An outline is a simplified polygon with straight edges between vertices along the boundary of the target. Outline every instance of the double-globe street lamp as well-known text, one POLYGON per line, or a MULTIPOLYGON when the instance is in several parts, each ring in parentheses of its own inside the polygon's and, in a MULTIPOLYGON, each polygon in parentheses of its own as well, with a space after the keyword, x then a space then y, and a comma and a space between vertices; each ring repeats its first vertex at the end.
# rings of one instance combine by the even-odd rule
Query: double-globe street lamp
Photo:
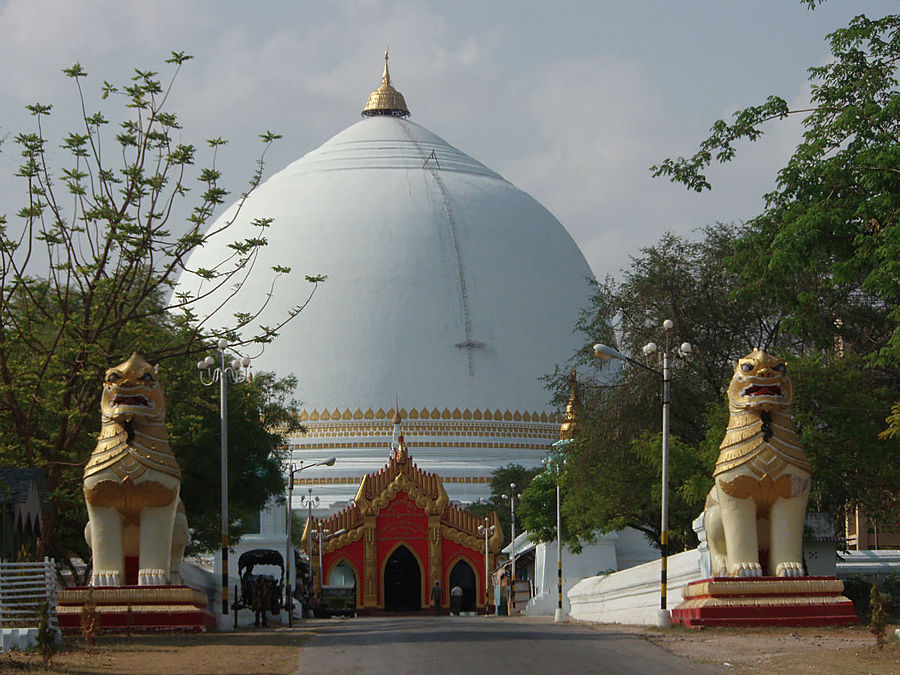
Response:
POLYGON ((511 514, 511 543, 512 547, 511 554, 511 576, 510 585, 512 605, 512 613, 516 612, 516 595, 515 591, 516 579, 516 500, 520 498, 521 494, 516 494, 516 484, 511 481, 509 494, 503 494, 502 498, 510 502, 511 514))
POLYGON ((220 363, 217 367, 214 356, 208 356, 197 363, 201 382, 206 387, 219 382, 220 408, 221 463, 221 521, 222 575, 222 626, 228 623, 224 620, 228 613, 228 551, 229 547, 228 534, 228 473, 227 450, 228 445, 227 434, 227 387, 229 379, 233 384, 240 384, 251 379, 249 368, 251 360, 246 356, 241 359, 235 358, 230 361, 226 361, 227 340, 223 338, 218 341, 217 347, 220 353, 220 363))
POLYGON ((562 576, 561 520, 560 480, 566 461, 565 454, 566 446, 571 443, 571 439, 562 439, 552 444, 552 450, 542 461, 548 474, 555 481, 556 503, 557 557, 557 578, 558 606, 555 612, 554 622, 565 622, 565 615, 563 611, 562 576))
POLYGON ((496 527, 490 524, 491 520, 490 516, 485 516, 483 524, 478 526, 479 533, 484 535, 484 600, 485 614, 488 614, 488 603, 489 595, 488 591, 489 585, 489 538, 495 532, 496 527))
MULTIPOLYGON (((292 541, 292 497, 295 474, 307 469, 317 466, 333 466, 337 460, 334 456, 324 460, 319 460, 306 464, 301 459, 299 468, 292 463, 288 466, 288 494, 286 514, 286 533, 287 537, 286 554, 287 583, 285 588, 289 625, 293 626, 293 597, 291 579, 291 574, 293 558, 292 552, 293 548, 292 541)), ((307 501, 309 509, 309 518, 311 523, 312 495, 312 489, 309 487, 309 497, 307 501)), ((311 563, 311 545, 310 547, 309 559, 311 563)), ((315 501, 318 503, 318 496, 315 501)))
POLYGON ((662 378, 662 462, 661 529, 660 536, 661 564, 660 624, 669 623, 669 616, 667 608, 668 509, 669 412, 671 403, 670 394, 670 357, 677 353, 686 356, 692 352, 692 346, 685 341, 679 347, 670 349, 669 336, 674 324, 667 318, 663 323, 665 334, 665 347, 661 350, 656 343, 650 342, 641 349, 646 357, 662 352, 663 368, 661 372, 637 361, 611 347, 597 343, 593 347, 596 357, 603 359, 615 358, 649 371, 662 378))

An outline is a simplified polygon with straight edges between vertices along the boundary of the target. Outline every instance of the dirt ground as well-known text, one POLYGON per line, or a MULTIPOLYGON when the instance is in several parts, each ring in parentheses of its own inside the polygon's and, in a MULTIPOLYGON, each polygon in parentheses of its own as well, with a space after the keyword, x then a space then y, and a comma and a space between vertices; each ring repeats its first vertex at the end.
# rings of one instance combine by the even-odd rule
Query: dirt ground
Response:
POLYGON ((54 656, 50 668, 45 669, 39 654, 33 650, 25 652, 11 651, 0 654, 0 673, 62 673, 76 675, 105 675, 126 673, 130 675, 174 675, 184 673, 194 675, 221 674, 244 675, 288 675, 298 670, 300 649, 314 631, 311 625, 291 628, 246 629, 225 633, 163 634, 135 634, 130 637, 115 635, 99 637, 93 652, 87 652, 80 637, 65 637, 62 651, 54 656))
MULTIPOLYGON (((900 674, 900 640, 890 639, 880 652, 876 650, 873 636, 865 626, 846 627, 794 628, 708 628, 699 630, 676 627, 665 629, 643 629, 646 638, 671 652, 701 663, 715 665, 734 673, 760 673, 836 675, 851 673, 871 673, 900 674)), ((893 636, 897 626, 889 626, 888 637, 893 636)))
MULTIPOLYGON (((50 669, 43 669, 38 653, 13 651, 0 654, 0 673, 64 673, 76 675, 107 675, 112 674, 147 675, 189 673, 193 675, 218 674, 277 675, 293 673, 298 667, 301 647, 322 622, 317 620, 294 628, 244 629, 230 633, 165 635, 101 636, 92 654, 86 652, 80 638, 67 638, 63 650, 55 656, 50 669)), ((676 627, 665 629, 619 626, 596 626, 597 630, 636 632, 673 653, 735 673, 761 673, 834 675, 848 673, 900 673, 900 641, 892 638, 881 652, 875 650, 873 637, 865 627, 827 628, 723 628, 695 630, 676 627)), ((896 626, 890 626, 888 634, 892 636, 896 626)))

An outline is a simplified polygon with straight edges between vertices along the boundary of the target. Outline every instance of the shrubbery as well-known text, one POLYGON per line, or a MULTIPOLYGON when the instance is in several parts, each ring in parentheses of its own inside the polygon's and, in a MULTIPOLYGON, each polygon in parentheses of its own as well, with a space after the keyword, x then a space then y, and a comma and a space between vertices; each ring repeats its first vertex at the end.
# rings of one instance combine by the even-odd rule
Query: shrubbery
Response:
MULTIPOLYGON (((853 602, 855 611, 859 617, 861 623, 868 623, 871 619, 871 612, 870 601, 873 582, 861 575, 853 575, 844 579, 844 595, 853 602)), ((900 574, 890 574, 876 579, 881 591, 882 604, 887 622, 892 623, 900 622, 900 574)))

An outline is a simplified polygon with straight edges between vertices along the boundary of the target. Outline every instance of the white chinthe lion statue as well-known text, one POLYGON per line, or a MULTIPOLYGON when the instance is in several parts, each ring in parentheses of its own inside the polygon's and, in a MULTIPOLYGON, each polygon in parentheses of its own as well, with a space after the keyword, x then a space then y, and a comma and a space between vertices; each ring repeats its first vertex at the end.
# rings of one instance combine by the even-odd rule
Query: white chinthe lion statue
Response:
POLYGON ((769 575, 784 577, 803 577, 802 540, 811 475, 809 463, 797 437, 790 417, 793 391, 784 361, 756 349, 738 362, 728 392, 730 417, 714 473, 715 484, 706 500, 705 519, 713 576, 759 577, 764 575, 763 561, 769 575), (768 552, 767 559, 760 560, 760 550, 768 552))
POLYGON ((93 557, 92 586, 120 586, 125 584, 125 557, 138 557, 138 585, 155 586, 181 583, 180 566, 188 536, 187 521, 180 498, 181 470, 169 446, 165 425, 165 400, 156 369, 135 353, 125 362, 108 370, 105 375, 101 400, 102 425, 97 445, 84 471, 84 490, 89 518, 84 532, 93 557))

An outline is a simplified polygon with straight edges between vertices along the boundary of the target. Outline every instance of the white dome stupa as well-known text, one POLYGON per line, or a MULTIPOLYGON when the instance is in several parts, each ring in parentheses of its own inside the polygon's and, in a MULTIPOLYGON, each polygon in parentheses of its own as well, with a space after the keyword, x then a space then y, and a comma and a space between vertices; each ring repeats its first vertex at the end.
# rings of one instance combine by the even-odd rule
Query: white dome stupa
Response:
MULTIPOLYGON (((571 236, 543 206, 496 173, 410 120, 404 99, 391 85, 386 59, 382 85, 371 95, 362 119, 264 182, 245 202, 230 235, 235 239, 257 236, 254 218, 273 218, 265 234, 268 240, 240 294, 226 308, 229 313, 250 312, 268 292, 272 266, 292 267, 292 275, 319 274, 328 276, 308 306, 282 330, 253 366, 283 375, 295 374, 307 432, 293 439, 292 459, 297 464, 336 455, 334 467, 318 467, 297 475, 299 485, 310 485, 326 505, 342 505, 354 495, 362 475, 381 467, 390 451, 396 400, 410 454, 421 468, 442 476, 451 499, 465 502, 490 495, 490 472, 511 462, 535 467, 559 435, 560 415, 550 407, 550 393, 540 380, 582 345, 572 328, 589 297, 591 270, 571 236)), ((289 277, 276 291, 258 323, 271 325, 306 298, 305 286, 289 277)), ((226 247, 209 243, 192 255, 188 269, 209 268, 226 254, 226 247)), ((199 283, 184 274, 180 284, 196 293, 199 283)), ((200 315, 216 306, 213 297, 197 309, 200 315)), ((233 218, 234 206, 219 221, 233 218)))

